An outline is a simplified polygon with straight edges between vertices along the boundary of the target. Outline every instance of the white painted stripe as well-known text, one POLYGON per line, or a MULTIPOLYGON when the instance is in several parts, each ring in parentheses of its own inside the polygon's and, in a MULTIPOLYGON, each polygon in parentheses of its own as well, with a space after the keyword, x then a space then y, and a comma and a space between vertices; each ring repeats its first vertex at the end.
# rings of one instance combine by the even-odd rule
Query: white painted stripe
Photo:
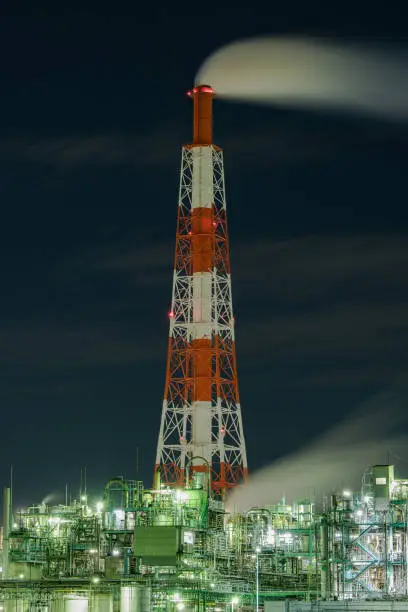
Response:
POLYGON ((205 459, 211 464, 212 451, 212 442, 211 438, 212 426, 212 405, 210 401, 195 401, 192 405, 192 409, 191 413, 192 417, 192 436, 191 443, 193 456, 203 457, 205 459))
POLYGON ((238 422, 238 431, 240 443, 240 447, 243 469, 247 469, 248 465, 247 463, 246 448, 243 430, 242 415, 240 403, 236 403, 236 411, 238 422))
POLYGON ((173 273, 173 277, 172 298, 172 303, 171 308, 169 314, 169 337, 173 337, 174 330, 175 324, 174 311, 176 292, 178 276, 177 275, 177 270, 175 269, 173 273))
POLYGON ((212 208, 214 198, 213 193, 213 171, 212 150, 212 146, 203 146, 201 147, 194 147, 192 150, 193 165, 192 174, 192 208, 212 208))
POLYGON ((220 396, 217 399, 217 405, 216 409, 218 420, 218 425, 217 446, 219 453, 220 463, 224 463, 225 461, 224 434, 225 432, 223 423, 222 406, 222 402, 220 396))
POLYGON ((160 428, 159 433, 158 443, 156 457, 156 465, 159 465, 162 457, 162 453, 164 446, 164 429, 165 417, 167 409, 167 401, 165 398, 163 401, 162 408, 162 412, 160 428))
POLYGON ((198 272, 193 275, 193 314, 192 339, 211 338, 211 302, 212 280, 211 272, 198 272))

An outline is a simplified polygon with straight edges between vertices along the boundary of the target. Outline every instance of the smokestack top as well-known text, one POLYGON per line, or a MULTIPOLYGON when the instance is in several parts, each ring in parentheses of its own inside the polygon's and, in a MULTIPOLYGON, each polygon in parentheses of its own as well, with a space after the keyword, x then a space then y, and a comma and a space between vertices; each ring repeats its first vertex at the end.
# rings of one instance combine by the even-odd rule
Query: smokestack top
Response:
POLYGON ((209 85, 202 84, 200 85, 196 85, 187 94, 193 99, 194 105, 193 144, 197 146, 207 146, 212 145, 212 100, 215 94, 215 90, 209 85))
POLYGON ((214 95, 215 95, 215 91, 210 85, 206 84, 203 84, 199 85, 195 85, 192 90, 188 91, 187 94, 191 97, 195 94, 204 93, 208 93, 214 95))

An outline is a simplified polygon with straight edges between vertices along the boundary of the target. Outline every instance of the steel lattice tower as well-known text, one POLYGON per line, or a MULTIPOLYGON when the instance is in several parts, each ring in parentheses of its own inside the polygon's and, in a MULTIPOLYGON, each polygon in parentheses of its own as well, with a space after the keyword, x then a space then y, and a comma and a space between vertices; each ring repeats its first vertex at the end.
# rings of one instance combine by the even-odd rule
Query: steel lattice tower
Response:
POLYGON ((194 143, 182 147, 182 154, 173 286, 165 390, 157 450, 155 473, 160 475, 161 482, 170 485, 182 486, 192 479, 201 481, 201 486, 211 486, 212 492, 223 496, 228 489, 240 483, 247 475, 247 463, 237 379, 234 326, 231 292, 231 282, 222 150, 212 143, 212 104, 215 91, 210 86, 201 85, 188 92, 194 103, 194 143))

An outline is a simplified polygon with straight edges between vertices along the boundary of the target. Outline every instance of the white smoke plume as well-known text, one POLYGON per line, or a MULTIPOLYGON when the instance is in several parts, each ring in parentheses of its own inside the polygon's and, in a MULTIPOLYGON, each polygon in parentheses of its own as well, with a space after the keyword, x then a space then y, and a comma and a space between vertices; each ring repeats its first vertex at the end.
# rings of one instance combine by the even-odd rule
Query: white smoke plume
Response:
POLYGON ((384 48, 355 45, 301 38, 278 38, 268 37, 238 41, 222 48, 209 57, 200 68, 196 77, 196 84, 210 84, 219 96, 233 100, 266 104, 274 104, 325 109, 337 109, 379 116, 388 119, 408 121, 408 47, 401 48, 397 51, 384 48))
POLYGON ((407 385, 400 385, 394 389, 375 397, 363 405, 349 418, 335 427, 323 436, 292 455, 284 457, 251 475, 247 484, 241 486, 232 492, 227 502, 227 509, 231 512, 245 512, 252 508, 277 503, 284 498, 288 504, 306 497, 320 500, 322 496, 347 489, 360 490, 363 472, 370 466, 376 464, 394 463, 397 456, 397 465, 402 469, 408 466, 408 420, 407 409, 408 398, 407 385))
POLYGON ((43 498, 41 503, 44 504, 46 504, 57 503, 57 502, 61 496, 61 493, 55 491, 49 493, 43 498))

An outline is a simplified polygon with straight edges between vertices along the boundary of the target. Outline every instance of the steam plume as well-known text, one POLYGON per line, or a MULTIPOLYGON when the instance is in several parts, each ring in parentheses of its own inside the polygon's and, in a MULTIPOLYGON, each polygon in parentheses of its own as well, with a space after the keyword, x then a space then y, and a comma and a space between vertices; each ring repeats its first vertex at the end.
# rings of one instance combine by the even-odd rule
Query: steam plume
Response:
POLYGON ((42 503, 45 504, 50 504, 51 502, 55 502, 56 504, 56 500, 62 495, 59 493, 54 491, 49 493, 43 498, 42 503))
POLYGON ((284 497, 288 503, 307 497, 318 499, 322 496, 345 488, 360 489, 362 473, 371 465, 378 463, 388 463, 391 453, 395 456, 404 455, 408 440, 407 429, 407 419, 406 408, 408 395, 406 385, 382 394, 367 402, 350 418, 335 427, 319 439, 295 453, 276 461, 251 476, 248 483, 233 491, 227 503, 229 511, 245 512, 252 507, 277 503, 284 497))
POLYGON ((219 96, 240 101, 324 108, 335 108, 363 113, 379 115, 389 119, 408 120, 408 60, 407 49, 397 52, 309 39, 295 38, 274 38, 270 37, 239 41, 218 50, 203 63, 196 77, 196 83, 207 83, 214 87, 219 96))

